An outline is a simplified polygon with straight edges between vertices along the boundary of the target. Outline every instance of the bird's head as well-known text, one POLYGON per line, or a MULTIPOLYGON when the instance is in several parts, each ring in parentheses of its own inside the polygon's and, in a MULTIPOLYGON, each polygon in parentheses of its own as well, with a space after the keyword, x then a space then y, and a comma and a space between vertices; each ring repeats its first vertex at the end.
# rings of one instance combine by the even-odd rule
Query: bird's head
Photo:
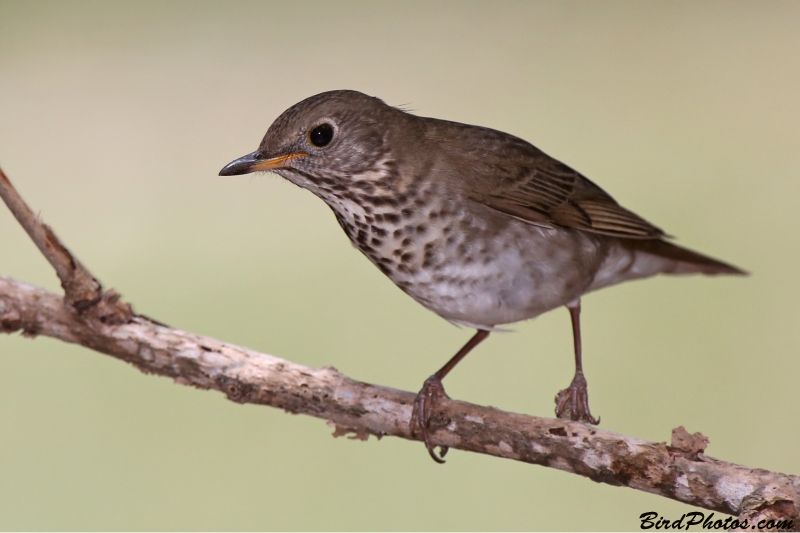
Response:
POLYGON ((362 179, 371 175, 389 156, 388 131, 404 112, 386 105, 382 100, 355 91, 340 90, 322 93, 305 99, 286 110, 271 125, 257 150, 231 162, 220 171, 221 176, 237 175, 261 171, 273 171, 296 184, 319 194, 333 187, 348 187, 348 181, 355 177, 362 179))

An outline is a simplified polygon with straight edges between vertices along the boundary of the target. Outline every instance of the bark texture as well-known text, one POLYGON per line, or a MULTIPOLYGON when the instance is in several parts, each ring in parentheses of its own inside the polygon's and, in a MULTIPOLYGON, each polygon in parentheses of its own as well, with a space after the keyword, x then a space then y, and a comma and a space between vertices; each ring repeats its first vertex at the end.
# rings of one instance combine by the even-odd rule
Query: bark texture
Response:
MULTIPOLYGON (((413 440, 409 425, 415 393, 360 382, 346 377, 332 367, 309 368, 276 357, 169 327, 134 312, 113 290, 106 291, 84 266, 59 242, 53 231, 36 218, 0 169, 0 195, 56 271, 65 290, 65 297, 0 275, 0 333, 20 332, 29 337, 42 335, 81 345, 130 363, 142 371, 174 378, 176 383, 221 391, 234 402, 266 405, 327 420, 336 428, 334 436, 351 434, 356 438, 392 436, 413 440)), ((800 478, 718 460, 703 454, 709 440, 697 432, 692 436, 681 427, 674 429, 671 444, 650 442, 594 428, 582 423, 528 416, 446 399, 438 403, 431 424, 433 444, 550 467, 584 476, 597 482, 633 488, 749 520, 745 529, 768 527, 766 520, 791 520, 790 530, 800 531, 800 478)))
MULTIPOLYGON (((144 372, 171 377, 181 384, 220 391, 235 402, 267 405, 328 420, 337 428, 336 435, 351 433, 360 438, 390 436, 413 439, 408 426, 415 394, 352 380, 331 367, 315 369, 188 332, 162 326, 146 318, 135 316, 126 324, 106 324, 98 320, 85 320, 65 305, 63 297, 18 281, 0 276, 0 330, 8 333, 19 330, 28 336, 45 335, 81 345, 131 363, 144 372)), ((438 445, 551 467, 588 477, 594 481, 646 491, 700 507, 738 516, 745 513, 796 518, 800 491, 800 478, 722 461, 706 456, 695 443, 705 438, 676 430, 673 446, 641 440, 594 428, 581 423, 527 416, 453 400, 442 400, 433 421, 433 441, 438 445)))

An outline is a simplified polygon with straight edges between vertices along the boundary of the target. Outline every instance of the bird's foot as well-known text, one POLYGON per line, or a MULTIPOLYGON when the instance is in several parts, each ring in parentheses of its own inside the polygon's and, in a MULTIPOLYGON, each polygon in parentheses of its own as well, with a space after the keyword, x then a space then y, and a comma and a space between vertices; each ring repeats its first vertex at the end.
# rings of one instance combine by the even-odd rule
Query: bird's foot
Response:
POLYGON ((435 446, 430 441, 429 426, 431 415, 437 402, 441 398, 449 398, 445 392, 442 382, 436 375, 432 375, 425 382, 422 388, 416 397, 414 402, 410 426, 412 435, 421 437, 429 453, 433 460, 440 464, 445 462, 443 459, 448 450, 448 446, 440 446, 440 452, 438 456, 435 451, 435 446))
POLYGON ((601 422, 599 418, 595 419, 590 412, 588 401, 588 389, 587 382, 582 372, 578 372, 575 376, 569 387, 559 392, 555 399, 556 407, 555 411, 556 415, 559 419, 570 419, 574 421, 582 421, 593 425, 597 425, 601 422))

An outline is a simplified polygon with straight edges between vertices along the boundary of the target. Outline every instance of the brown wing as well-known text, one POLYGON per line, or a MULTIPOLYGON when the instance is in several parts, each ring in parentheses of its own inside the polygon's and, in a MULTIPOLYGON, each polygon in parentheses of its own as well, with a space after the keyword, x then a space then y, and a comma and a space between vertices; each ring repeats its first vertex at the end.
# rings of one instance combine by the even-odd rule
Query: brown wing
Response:
POLYGON ((496 210, 535 225, 571 227, 589 232, 634 239, 657 239, 665 236, 663 231, 620 205, 606 192, 576 171, 528 145, 527 154, 505 154, 506 159, 493 166, 499 176, 491 181, 491 185, 472 194, 472 199, 496 210))

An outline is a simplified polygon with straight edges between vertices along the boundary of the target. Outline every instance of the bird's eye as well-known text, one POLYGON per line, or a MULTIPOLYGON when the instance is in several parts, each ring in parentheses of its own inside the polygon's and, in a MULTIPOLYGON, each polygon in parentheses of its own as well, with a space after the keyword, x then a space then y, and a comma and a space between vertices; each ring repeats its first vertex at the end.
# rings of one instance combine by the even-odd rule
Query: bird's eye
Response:
POLYGON ((328 145, 334 137, 334 129, 332 125, 327 123, 316 126, 309 134, 309 139, 312 145, 322 148, 328 145))

